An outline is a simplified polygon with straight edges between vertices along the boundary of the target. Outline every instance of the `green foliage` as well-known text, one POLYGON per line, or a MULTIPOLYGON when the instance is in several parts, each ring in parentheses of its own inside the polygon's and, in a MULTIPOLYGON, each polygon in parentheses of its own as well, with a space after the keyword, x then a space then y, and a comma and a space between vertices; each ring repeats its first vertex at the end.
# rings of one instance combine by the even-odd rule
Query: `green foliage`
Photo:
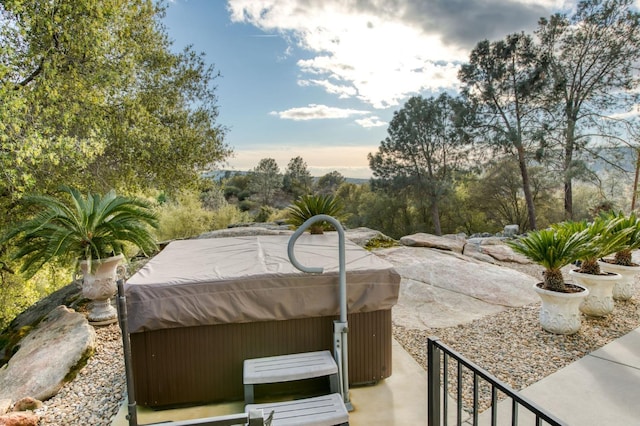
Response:
POLYGON ((270 218, 275 212, 275 211, 272 207, 268 206, 262 206, 261 205, 260 210, 254 219, 255 222, 268 222, 270 218))
POLYGON ((633 264, 632 259, 632 251, 640 248, 640 219, 633 212, 627 216, 622 212, 608 211, 610 212, 602 212, 600 216, 607 221, 611 221, 616 224, 611 228, 611 232, 615 234, 621 233, 625 233, 627 236, 624 242, 624 246, 617 250, 614 257, 615 264, 626 266, 630 266, 633 264))
POLYGON ((388 129, 388 137, 381 143, 377 153, 368 155, 369 164, 374 176, 385 182, 384 187, 395 193, 398 185, 409 183, 419 196, 415 200, 426 200, 426 205, 419 207, 429 214, 436 234, 441 235, 440 206, 444 197, 450 192, 453 182, 453 175, 467 158, 469 146, 462 127, 463 121, 459 118, 466 116, 463 100, 452 98, 444 92, 437 98, 424 98, 417 96, 410 98, 399 111, 395 112, 388 129))
POLYGON ((593 153, 593 145, 609 140, 617 141, 621 133, 625 133, 634 124, 623 118, 611 119, 611 115, 620 111, 631 111, 637 101, 633 88, 637 85, 636 64, 640 58, 640 13, 632 0, 585 0, 579 2, 573 16, 558 14, 539 21, 539 27, 536 33, 540 41, 540 47, 549 60, 548 75, 551 81, 551 88, 544 100, 544 106, 556 112, 553 120, 547 123, 549 129, 554 129, 552 137, 559 141, 557 164, 562 173, 564 192, 564 207, 567 218, 576 218, 573 209, 573 180, 584 172, 576 153, 585 149, 593 153), (589 138, 596 133, 598 138, 589 138))
POLYGON ((541 106, 539 100, 548 82, 545 78, 546 58, 538 55, 532 36, 521 33, 509 34, 504 40, 492 42, 486 40, 479 42, 470 54, 469 63, 462 66, 459 77, 463 85, 462 93, 477 106, 479 125, 476 130, 479 140, 486 142, 497 151, 508 152, 517 161, 521 177, 520 182, 524 195, 528 219, 529 229, 537 229, 535 207, 529 179, 529 158, 533 157, 532 153, 541 124, 539 120, 545 111, 541 106))
POLYGON ((113 190, 104 195, 88 193, 85 197, 75 188, 65 186, 61 188, 62 197, 58 198, 40 195, 36 195, 23 198, 24 202, 37 210, 32 217, 17 224, 1 239, 0 243, 13 242, 17 248, 12 258, 24 260, 21 269, 27 278, 33 276, 42 266, 51 261, 58 260, 67 263, 102 258, 123 253, 126 243, 130 243, 139 248, 147 255, 155 251, 157 247, 150 228, 157 226, 157 220, 150 207, 144 200, 116 195, 113 190))
MULTIPOLYGON (((300 226, 307 220, 314 216, 322 214, 332 216, 339 220, 339 216, 343 208, 341 203, 331 195, 304 195, 294 202, 288 209, 289 216, 288 223, 296 227, 300 226)), ((320 221, 310 225, 310 230, 312 234, 321 234, 324 230, 332 228, 332 225, 324 221, 320 221)))
POLYGON ((397 241, 391 238, 386 237, 382 236, 378 236, 369 240, 364 247, 365 249, 369 250, 373 250, 383 248, 387 248, 397 246, 399 245, 397 241))
POLYGON ((231 152, 223 142, 225 129, 216 124, 217 114, 214 80, 218 75, 201 56, 189 48, 175 54, 160 20, 164 13, 164 3, 145 0, 65 0, 57 1, 35 0, 31 1, 6 1, 1 4, 0 47, 0 167, 3 171, 0 181, 0 221, 9 220, 14 202, 26 193, 52 194, 59 183, 100 192, 112 188, 135 191, 139 188, 181 188, 196 179, 200 171, 225 158, 231 152))
POLYGON ((365 215, 366 213, 364 209, 365 205, 365 199, 371 197, 372 195, 369 184, 358 184, 345 182, 340 186, 336 192, 336 198, 342 200, 343 207, 342 216, 346 227, 351 228, 366 226, 365 215))
POLYGON ((256 194, 257 200, 263 205, 271 205, 274 201, 275 192, 282 188, 282 176, 276 161, 271 158, 260 159, 259 164, 253 169, 249 176, 249 189, 256 194))
POLYGON ((213 212, 212 224, 213 224, 212 230, 229 228, 228 227, 233 224, 251 222, 250 213, 242 211, 237 206, 226 203, 213 212))
POLYGON ((615 218, 611 220, 601 217, 597 217, 593 222, 589 223, 585 221, 574 222, 570 221, 554 226, 564 231, 572 233, 583 233, 588 237, 583 245, 581 255, 579 259, 582 261, 579 272, 590 274, 601 274, 600 268, 597 260, 618 251, 624 247, 629 234, 632 232, 632 228, 624 228, 614 232, 618 226, 621 219, 615 218))
POLYGON ((315 192, 322 195, 328 195, 335 194, 336 190, 346 181, 343 175, 337 171, 334 170, 318 178, 318 179, 315 185, 315 192))
POLYGON ((159 241, 167 241, 177 239, 184 239, 197 236, 212 229, 214 213, 204 208, 198 195, 193 191, 182 191, 175 199, 162 205, 157 208, 157 212, 159 225, 156 231, 156 236, 159 241))
POLYGON ((310 172, 308 171, 306 162, 299 156, 291 159, 285 171, 283 179, 283 190, 295 198, 310 193, 313 182, 310 172))
POLYGON ((526 236, 510 242, 507 244, 517 252, 522 254, 545 268, 544 279, 544 287, 549 290, 558 291, 564 291, 565 286, 560 268, 581 258, 584 254, 584 248, 589 236, 586 230, 575 232, 569 227, 560 226, 553 228, 529 232, 526 236))
POLYGON ((158 240, 163 241, 192 238, 212 230, 227 228, 231 224, 251 221, 249 213, 241 211, 237 206, 224 202, 215 203, 219 206, 213 210, 205 206, 206 197, 192 190, 185 190, 180 193, 174 201, 166 203, 157 208, 159 224, 156 234, 158 240))

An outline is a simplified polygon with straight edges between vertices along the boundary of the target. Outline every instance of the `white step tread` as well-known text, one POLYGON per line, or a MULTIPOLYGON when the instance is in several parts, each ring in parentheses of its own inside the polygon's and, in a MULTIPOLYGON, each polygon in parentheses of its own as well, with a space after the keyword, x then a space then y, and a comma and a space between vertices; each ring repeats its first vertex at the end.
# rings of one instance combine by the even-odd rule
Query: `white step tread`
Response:
POLYGON ((246 385, 284 382, 331 375, 338 372, 337 364, 329 351, 312 352, 244 360, 243 377, 243 383, 246 385))
POLYGON ((268 416, 273 410, 274 414, 271 426, 329 426, 349 423, 348 413, 341 396, 338 392, 328 395, 284 402, 253 404, 249 404, 245 406, 245 412, 250 412, 250 410, 260 409, 264 411, 264 415, 268 416))

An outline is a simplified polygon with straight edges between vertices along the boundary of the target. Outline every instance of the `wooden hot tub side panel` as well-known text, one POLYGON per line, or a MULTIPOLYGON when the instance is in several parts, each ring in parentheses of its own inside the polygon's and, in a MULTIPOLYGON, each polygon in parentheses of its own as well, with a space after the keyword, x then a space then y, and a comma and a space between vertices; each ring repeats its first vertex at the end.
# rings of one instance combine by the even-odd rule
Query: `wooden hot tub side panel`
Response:
MULTIPOLYGON (((338 316, 330 316, 290 320, 188 327, 149 331, 131 334, 131 341, 136 399, 139 404, 152 407, 176 406, 243 399, 242 368, 244 359, 321 350, 333 350, 333 322, 338 316)), ((361 384, 379 381, 391 375, 391 309, 348 315, 349 377, 350 384, 361 384)))

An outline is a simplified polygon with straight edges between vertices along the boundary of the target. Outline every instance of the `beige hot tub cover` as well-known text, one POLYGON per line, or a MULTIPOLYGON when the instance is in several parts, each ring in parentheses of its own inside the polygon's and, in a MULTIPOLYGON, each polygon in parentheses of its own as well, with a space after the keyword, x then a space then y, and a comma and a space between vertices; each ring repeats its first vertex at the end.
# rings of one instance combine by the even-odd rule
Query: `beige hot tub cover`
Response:
MULTIPOLYGON (((295 244, 295 257, 303 266, 324 268, 323 274, 310 274, 299 271, 290 262, 287 255, 288 235, 256 236, 175 241, 171 243, 128 280, 125 286, 130 332, 230 323, 243 323, 335 315, 339 314, 338 251, 338 234, 333 232, 322 235, 303 234, 295 244)), ((391 264, 349 241, 345 241, 345 249, 348 313, 355 313, 389 309, 397 303, 400 277, 391 264)))

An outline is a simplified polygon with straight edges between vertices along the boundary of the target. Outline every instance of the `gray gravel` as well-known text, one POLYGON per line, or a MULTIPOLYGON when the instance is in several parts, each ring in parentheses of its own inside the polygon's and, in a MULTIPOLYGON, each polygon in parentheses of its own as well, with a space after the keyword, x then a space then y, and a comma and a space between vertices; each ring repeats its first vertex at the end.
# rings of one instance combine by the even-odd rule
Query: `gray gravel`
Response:
MULTIPOLYGON (((426 369, 426 338, 433 335, 517 390, 524 388, 640 326, 639 308, 640 290, 632 298, 626 302, 616 302, 614 313, 603 319, 583 317, 582 329, 576 334, 569 336, 553 335, 543 331, 538 324, 539 304, 516 308, 463 325, 441 329, 430 328, 418 330, 394 326, 394 338, 426 369)), ((97 328, 98 345, 96 353, 74 381, 68 384, 54 397, 44 402, 44 406, 36 412, 41 416, 40 425, 78 425, 109 426, 126 397, 123 359, 120 333, 117 323, 107 327, 97 328)), ((539 277, 540 269, 534 265, 522 265, 504 264, 539 277)), ((470 377, 463 381, 465 390, 464 401, 470 403, 470 377)), ((488 407, 488 389, 483 387, 481 391, 481 407, 488 407)), ((450 392, 455 395, 455 382, 451 382, 450 392)))
MULTIPOLYGON (((515 389, 520 390, 536 382, 614 340, 640 327, 640 290, 636 289, 636 294, 628 301, 616 301, 614 313, 602 318, 582 316, 582 326, 579 332, 568 336, 551 334, 542 330, 538 319, 540 303, 507 310, 475 321, 469 324, 446 328, 408 329, 394 325, 394 337, 418 362, 423 368, 427 368, 426 353, 426 337, 435 337, 515 389)), ((463 397, 466 407, 472 406, 472 377, 465 374, 463 397)), ((489 407, 490 391, 488 386, 481 386, 480 391, 480 406, 483 410, 489 407)), ((539 267, 532 265, 522 265, 504 264, 534 275, 539 274, 539 267)), ((450 395, 456 395, 457 382, 452 379, 449 388, 450 395)), ((449 371, 455 371, 457 364, 450 362, 449 371)))
POLYGON ((118 324, 113 324, 108 326, 96 328, 97 336, 97 347, 94 355, 79 373, 75 380, 65 385, 58 394, 43 403, 43 407, 35 411, 40 417, 40 425, 60 426, 64 425, 83 426, 109 426, 126 397, 126 383, 124 371, 124 362, 121 336, 118 324))

